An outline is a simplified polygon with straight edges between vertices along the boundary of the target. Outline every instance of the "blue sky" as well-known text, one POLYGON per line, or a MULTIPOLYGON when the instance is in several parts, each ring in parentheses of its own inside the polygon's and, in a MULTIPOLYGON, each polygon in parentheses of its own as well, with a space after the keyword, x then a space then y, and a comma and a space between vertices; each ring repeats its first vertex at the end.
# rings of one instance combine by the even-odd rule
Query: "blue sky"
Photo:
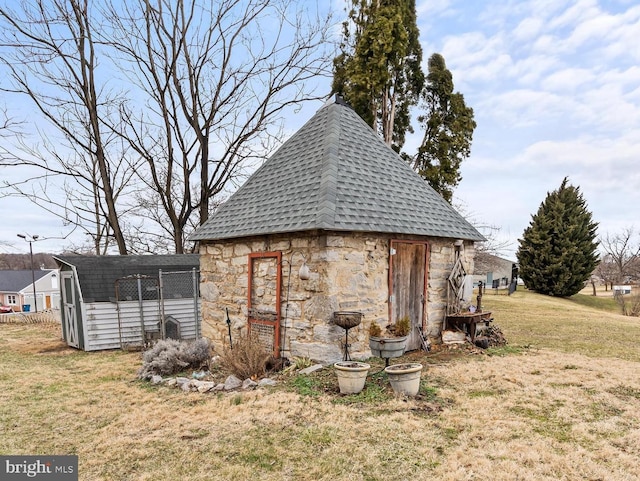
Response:
MULTIPOLYGON (((565 176, 580 189, 596 221, 600 223, 599 234, 615 233, 634 225, 640 214, 640 171, 637 160, 640 155, 640 4, 627 0, 607 1, 523 0, 513 1, 417 0, 417 10, 425 63, 433 52, 442 53, 453 76, 456 90, 464 94, 467 104, 474 109, 477 124, 470 158, 462 166, 463 179, 455 194, 454 204, 475 222, 501 227, 498 237, 511 245, 504 252, 505 257, 514 258, 518 239, 548 192, 557 188, 565 176)), ((27 252, 29 246, 15 236, 23 231, 48 237, 58 237, 64 230, 60 223, 14 199, 0 199, 0 211, 5 221, 0 240, 13 246, 0 245, 0 252, 27 252)), ((294 132, 320 107, 321 103, 304 108, 297 116, 287 118, 286 131, 294 132)), ((39 244, 36 250, 59 251, 67 242, 53 239, 39 244)), ((342 21, 341 2, 333 2, 336 21, 342 21)), ((408 139, 407 151, 420 140, 417 135, 408 139)))
POLYGON ((573 185, 579 186, 596 221, 600 223, 599 234, 620 232, 625 226, 633 226, 640 213, 640 171, 638 164, 640 153, 640 5, 632 1, 561 0, 517 1, 481 1, 475 2, 434 0, 417 3, 419 22, 425 58, 433 52, 442 53, 453 75, 456 89, 464 94, 467 104, 474 108, 477 123, 471 157, 462 165, 463 180, 456 192, 454 201, 480 222, 502 227, 499 235, 512 246, 504 254, 512 258, 519 238, 548 192, 557 188, 566 175, 573 185))

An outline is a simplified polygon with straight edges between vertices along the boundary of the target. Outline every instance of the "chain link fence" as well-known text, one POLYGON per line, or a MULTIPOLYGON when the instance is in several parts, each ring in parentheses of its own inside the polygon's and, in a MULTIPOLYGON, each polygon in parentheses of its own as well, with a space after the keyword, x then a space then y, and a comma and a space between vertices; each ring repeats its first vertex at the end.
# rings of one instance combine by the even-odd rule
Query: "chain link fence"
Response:
POLYGON ((199 290, 199 271, 194 269, 189 271, 158 272, 158 276, 135 275, 118 279, 115 284, 120 342, 121 348, 144 348, 154 341, 168 337, 178 339, 196 339, 201 337, 201 328, 199 290))

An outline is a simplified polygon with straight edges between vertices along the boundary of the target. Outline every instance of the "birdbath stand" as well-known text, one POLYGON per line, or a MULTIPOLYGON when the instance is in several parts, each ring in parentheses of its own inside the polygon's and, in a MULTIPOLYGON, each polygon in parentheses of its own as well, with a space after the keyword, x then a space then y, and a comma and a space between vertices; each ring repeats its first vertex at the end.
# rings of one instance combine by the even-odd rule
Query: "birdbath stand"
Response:
POLYGON ((350 345, 348 341, 348 337, 349 329, 357 326, 361 323, 363 314, 361 312, 353 311, 337 311, 333 313, 334 323, 345 330, 345 341, 343 345, 343 360, 347 361, 351 360, 349 350, 350 345))

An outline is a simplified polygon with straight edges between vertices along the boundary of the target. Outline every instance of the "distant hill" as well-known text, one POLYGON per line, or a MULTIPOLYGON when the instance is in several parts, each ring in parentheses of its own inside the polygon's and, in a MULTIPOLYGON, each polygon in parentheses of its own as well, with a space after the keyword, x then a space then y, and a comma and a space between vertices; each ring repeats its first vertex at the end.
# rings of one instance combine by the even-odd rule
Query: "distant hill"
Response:
MULTIPOLYGON (((32 268, 30 254, 10 254, 0 253, 0 270, 28 270, 32 268)), ((53 269, 57 268, 57 264, 50 253, 33 253, 33 268, 38 269, 42 268, 49 269, 53 269)))

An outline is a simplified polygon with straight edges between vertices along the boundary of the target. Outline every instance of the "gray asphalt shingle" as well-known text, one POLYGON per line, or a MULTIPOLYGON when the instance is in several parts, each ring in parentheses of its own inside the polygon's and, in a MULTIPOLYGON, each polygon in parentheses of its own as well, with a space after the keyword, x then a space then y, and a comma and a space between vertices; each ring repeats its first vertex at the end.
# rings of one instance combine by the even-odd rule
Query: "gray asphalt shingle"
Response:
POLYGON ((253 174, 241 188, 225 203, 191 236, 190 240, 217 240, 278 233, 315 230, 375 232, 457 238, 478 241, 484 237, 456 211, 417 174, 348 106, 335 102, 324 106, 253 174))
POLYGON ((4 270, 0 271, 0 292, 16 293, 33 283, 33 277, 37 281, 46 275, 49 271, 34 269, 32 278, 32 270, 4 270))

